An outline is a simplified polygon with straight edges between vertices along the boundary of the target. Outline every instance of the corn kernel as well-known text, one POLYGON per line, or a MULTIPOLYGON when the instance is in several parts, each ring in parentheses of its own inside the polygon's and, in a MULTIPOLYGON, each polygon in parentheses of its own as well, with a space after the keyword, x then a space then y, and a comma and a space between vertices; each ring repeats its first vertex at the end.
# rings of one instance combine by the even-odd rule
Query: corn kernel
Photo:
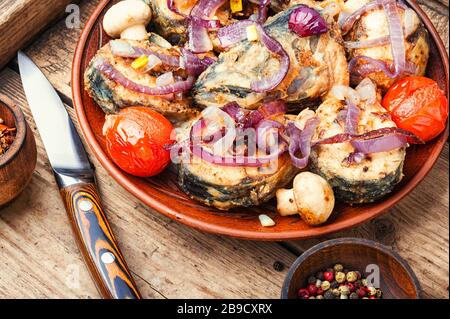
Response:
POLYGON ((248 41, 257 41, 259 39, 258 32, 258 31, 255 25, 251 25, 246 28, 247 37, 248 41))
POLYGON ((242 0, 230 0, 230 6, 232 13, 240 12, 244 9, 243 8, 242 0))
POLYGON ((148 61, 148 57, 145 55, 142 56, 134 60, 131 65, 133 69, 137 70, 147 65, 148 61))

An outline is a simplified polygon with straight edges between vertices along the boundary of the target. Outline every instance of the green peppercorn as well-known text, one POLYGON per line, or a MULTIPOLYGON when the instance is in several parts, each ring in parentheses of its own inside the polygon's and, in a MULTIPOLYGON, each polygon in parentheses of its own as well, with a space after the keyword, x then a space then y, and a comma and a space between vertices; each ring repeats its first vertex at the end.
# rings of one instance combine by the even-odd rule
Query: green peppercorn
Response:
POLYGON ((335 296, 331 290, 329 290, 325 292, 324 295, 324 299, 334 299, 335 297, 335 296))
POLYGON ((324 299, 324 296, 320 295, 316 296, 316 299, 324 299))
POLYGON ((382 296, 382 290, 380 289, 378 289, 376 293, 376 297, 379 298, 383 297, 382 296))
POLYGON ((318 272, 315 277, 316 277, 316 279, 322 280, 323 282, 324 278, 323 272, 318 272))
POLYGON ((329 290, 331 286, 329 281, 323 281, 321 285, 321 288, 325 291, 329 290))
POLYGON ((333 288, 337 288, 339 287, 339 283, 338 282, 334 280, 334 282, 333 280, 330 284, 330 288, 335 289, 333 288))
POLYGON ((315 284, 317 279, 313 276, 311 276, 309 277, 307 282, 309 283, 307 284, 315 284))
POLYGON ((346 275, 342 272, 337 272, 335 276, 335 280, 339 283, 343 283, 346 279, 346 275))
POLYGON ((342 285, 344 286, 341 286, 338 288, 342 296, 343 295, 347 295, 347 297, 350 293, 350 290, 348 286, 346 285, 342 285))
POLYGON ((333 266, 335 272, 342 272, 344 268, 342 264, 336 264, 335 266, 334 264, 334 268, 333 266))
POLYGON ((370 296, 375 296, 377 293, 377 289, 372 286, 368 286, 370 287, 367 287, 368 293, 370 296))
POLYGON ((315 283, 316 287, 319 288, 321 287, 322 281, 318 279, 317 280, 315 283))
POLYGON ((357 276, 356 272, 352 271, 351 271, 346 274, 346 279, 347 281, 352 283, 356 281, 358 279, 357 276))
POLYGON ((350 299, 359 299, 359 297, 357 293, 354 292, 350 294, 350 299))
POLYGON ((339 289, 336 288, 332 290, 332 292, 335 297, 339 297, 340 295, 341 294, 339 289))
POLYGON ((361 282, 362 286, 367 287, 368 287, 368 280, 366 279, 362 279, 361 282))
POLYGON ((342 295, 341 294, 340 299, 349 299, 349 296, 347 295, 342 295))

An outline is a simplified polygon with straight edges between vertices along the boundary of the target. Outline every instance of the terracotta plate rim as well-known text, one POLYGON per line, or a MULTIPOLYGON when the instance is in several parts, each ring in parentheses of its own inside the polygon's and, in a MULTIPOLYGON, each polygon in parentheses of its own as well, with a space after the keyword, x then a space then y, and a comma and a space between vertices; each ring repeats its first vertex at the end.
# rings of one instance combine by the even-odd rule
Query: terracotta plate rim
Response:
MULTIPOLYGON (((380 208, 369 216, 361 215, 355 217, 319 227, 296 231, 272 231, 268 229, 263 232, 242 230, 213 224, 185 215, 174 210, 169 206, 158 201, 137 187, 130 178, 117 167, 103 150, 96 138, 91 128, 85 112, 82 97, 82 80, 81 65, 86 44, 89 38, 91 31, 105 7, 112 0, 102 0, 88 20, 78 41, 72 65, 72 96, 77 117, 83 134, 88 145, 101 164, 120 185, 146 205, 160 213, 183 224, 205 232, 249 240, 274 241, 279 241, 305 239, 321 236, 344 230, 356 226, 380 216, 411 192, 425 177, 433 167, 442 151, 449 135, 449 126, 447 125, 446 131, 438 138, 430 156, 414 177, 392 196, 378 203, 380 208)), ((432 38, 438 49, 440 57, 445 69, 447 91, 448 93, 448 57, 445 47, 434 26, 425 13, 412 0, 406 0, 419 15, 430 32, 432 38)))

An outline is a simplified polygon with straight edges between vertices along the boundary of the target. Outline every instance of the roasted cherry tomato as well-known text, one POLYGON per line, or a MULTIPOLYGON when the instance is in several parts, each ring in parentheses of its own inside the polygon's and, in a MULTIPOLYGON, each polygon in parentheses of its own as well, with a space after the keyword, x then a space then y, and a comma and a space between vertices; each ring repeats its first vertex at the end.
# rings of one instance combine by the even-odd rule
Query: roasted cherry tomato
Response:
POLYGON ((108 115, 104 128, 104 134, 106 138, 107 149, 112 159, 121 169, 130 174, 141 177, 147 177, 154 176, 162 172, 166 168, 170 161, 170 152, 168 148, 172 143, 170 138, 173 128, 170 122, 162 115, 147 108, 141 107, 130 107, 123 109, 118 115, 108 115))
POLYGON ((393 85, 386 94, 382 102, 383 106, 390 112, 393 120, 398 126, 416 135, 424 141, 428 141, 434 138, 444 131, 446 127, 448 114, 448 102, 444 93, 439 87, 437 83, 431 79, 424 77, 406 77, 393 85))

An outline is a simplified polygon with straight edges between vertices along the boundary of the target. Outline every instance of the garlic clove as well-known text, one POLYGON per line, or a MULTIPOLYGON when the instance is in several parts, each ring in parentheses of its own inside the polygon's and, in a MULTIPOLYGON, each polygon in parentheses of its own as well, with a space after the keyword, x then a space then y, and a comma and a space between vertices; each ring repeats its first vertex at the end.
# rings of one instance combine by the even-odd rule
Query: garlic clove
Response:
POLYGON ((268 216, 264 214, 260 215, 259 214, 259 219, 262 226, 265 227, 272 227, 276 225, 275 221, 268 216))

